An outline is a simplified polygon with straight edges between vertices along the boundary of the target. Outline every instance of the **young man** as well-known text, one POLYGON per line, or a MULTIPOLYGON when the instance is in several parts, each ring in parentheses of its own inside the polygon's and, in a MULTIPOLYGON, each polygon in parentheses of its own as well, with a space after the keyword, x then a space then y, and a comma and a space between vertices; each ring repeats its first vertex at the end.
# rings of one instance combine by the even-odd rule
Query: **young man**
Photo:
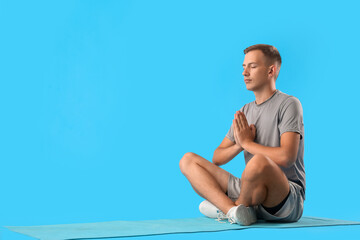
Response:
POLYGON ((304 150, 304 136, 303 113, 300 101, 295 97, 284 93, 276 89, 275 83, 281 67, 281 58, 277 49, 271 45, 257 44, 244 49, 245 56, 243 64, 243 72, 246 88, 254 93, 255 101, 246 104, 234 114, 232 125, 219 147, 215 150, 212 163, 197 154, 189 152, 184 155, 179 164, 181 171, 189 181, 196 192, 205 199, 199 206, 201 212, 208 217, 226 219, 231 223, 237 223, 241 225, 249 225, 254 223, 259 219, 270 221, 291 222, 298 221, 303 214, 303 203, 305 199, 305 174, 303 158, 304 150), (241 179, 219 167, 231 160, 243 150, 246 164, 241 179))

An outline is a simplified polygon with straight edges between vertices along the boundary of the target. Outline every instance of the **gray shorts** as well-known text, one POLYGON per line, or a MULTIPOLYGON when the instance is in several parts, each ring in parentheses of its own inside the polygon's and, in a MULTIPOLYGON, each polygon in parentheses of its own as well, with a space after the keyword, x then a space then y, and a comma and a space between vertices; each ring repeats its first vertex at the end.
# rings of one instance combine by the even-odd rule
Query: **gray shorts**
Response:
MULTIPOLYGON (((301 194, 302 187, 296 183, 289 181, 290 193, 287 199, 281 209, 274 214, 271 214, 263 208, 261 204, 253 207, 256 211, 258 219, 262 219, 268 221, 290 222, 294 222, 298 221, 301 217, 303 212, 303 208, 304 198, 302 192, 301 194)), ((228 184, 227 194, 231 200, 235 202, 238 198, 240 194, 240 189, 241 179, 235 176, 230 173, 228 184)))

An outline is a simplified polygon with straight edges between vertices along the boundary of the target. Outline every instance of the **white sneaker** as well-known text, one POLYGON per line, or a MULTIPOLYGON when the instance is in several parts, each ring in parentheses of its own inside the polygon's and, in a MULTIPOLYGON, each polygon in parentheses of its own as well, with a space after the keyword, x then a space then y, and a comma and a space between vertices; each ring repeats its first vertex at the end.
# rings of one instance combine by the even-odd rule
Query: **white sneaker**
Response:
POLYGON ((256 222, 257 220, 255 209, 252 207, 247 207, 241 204, 240 205, 232 207, 226 215, 226 216, 231 224, 235 223, 246 226, 250 225, 256 222))
POLYGON ((200 203, 199 208, 200 212, 204 215, 210 218, 216 218, 220 223, 220 220, 227 219, 227 217, 223 212, 210 202, 208 200, 204 200, 204 201, 200 203))

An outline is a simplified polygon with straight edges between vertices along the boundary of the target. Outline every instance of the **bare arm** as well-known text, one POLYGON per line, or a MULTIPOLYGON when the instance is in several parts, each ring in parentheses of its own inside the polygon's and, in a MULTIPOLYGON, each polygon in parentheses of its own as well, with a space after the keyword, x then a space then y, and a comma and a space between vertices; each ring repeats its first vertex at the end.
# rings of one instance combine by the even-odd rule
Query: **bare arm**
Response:
POLYGON ((300 138, 300 134, 296 132, 286 132, 281 135, 281 147, 269 147, 256 143, 252 141, 245 142, 243 145, 245 149, 253 155, 257 154, 261 154, 269 158, 279 165, 285 167, 290 167, 296 160, 300 138))
POLYGON ((296 132, 286 132, 281 135, 280 142, 280 147, 272 147, 264 146, 255 142, 253 137, 252 130, 249 126, 246 118, 244 112, 239 112, 235 115, 235 119, 233 120, 234 126, 234 137, 236 142, 239 142, 244 149, 254 155, 257 154, 262 154, 276 163, 280 166, 286 167, 290 167, 296 160, 300 139, 300 134, 296 132))
POLYGON ((225 137, 221 144, 219 146, 214 152, 213 158, 212 160, 214 164, 219 166, 227 163, 230 161, 242 151, 243 151, 243 148, 237 144, 236 144, 226 137, 225 137))

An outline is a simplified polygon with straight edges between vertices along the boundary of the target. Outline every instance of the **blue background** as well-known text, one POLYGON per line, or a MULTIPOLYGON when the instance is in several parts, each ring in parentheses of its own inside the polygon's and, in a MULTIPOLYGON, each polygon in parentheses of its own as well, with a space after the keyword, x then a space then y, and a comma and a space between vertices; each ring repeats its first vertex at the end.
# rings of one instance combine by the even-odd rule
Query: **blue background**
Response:
MULTIPOLYGON (((199 217, 198 205, 203 199, 195 193, 179 168, 179 161, 186 152, 194 152, 211 161, 215 149, 220 144, 230 127, 234 113, 247 103, 255 100, 253 93, 246 89, 242 76, 243 50, 248 46, 259 43, 274 45, 280 52, 283 61, 276 89, 297 97, 303 105, 305 133, 305 163, 307 182, 307 196, 303 215, 351 220, 360 220, 359 185, 359 141, 358 110, 360 37, 358 31, 360 4, 353 1, 157 1, 6 1, 0 0, 0 101, 1 107, 0 132, 1 185, 0 226, 16 226, 111 221, 199 217)), ((329 239, 353 238, 360 233, 360 226, 343 226, 299 229, 253 229, 241 231, 153 236, 145 239, 203 239, 264 237, 300 239, 325 237, 329 239)), ((244 160, 242 152, 223 168, 240 177, 244 167, 244 160)), ((1 228, 1 239, 34 239, 1 228)))

